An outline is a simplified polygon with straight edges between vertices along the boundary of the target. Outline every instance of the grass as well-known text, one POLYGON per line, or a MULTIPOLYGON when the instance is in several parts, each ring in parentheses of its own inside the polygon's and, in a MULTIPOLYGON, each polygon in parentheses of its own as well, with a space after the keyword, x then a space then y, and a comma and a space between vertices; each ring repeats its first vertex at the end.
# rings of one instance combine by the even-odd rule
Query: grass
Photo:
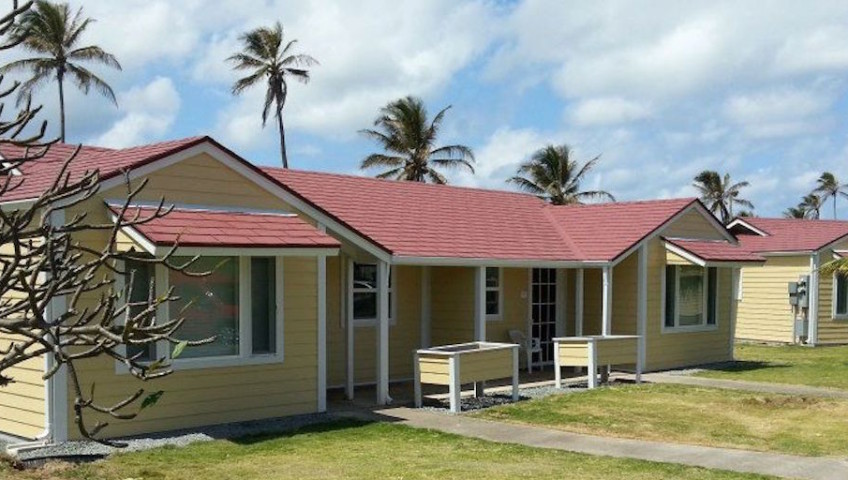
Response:
POLYGON ((581 433, 763 451, 771 451, 810 456, 848 455, 848 401, 746 392, 675 385, 641 385, 604 388, 577 394, 559 395, 490 409, 476 414, 488 419, 537 425, 581 433))
POLYGON ((716 368, 701 372, 696 375, 714 378, 753 381, 848 389, 848 346, 810 348, 801 346, 772 346, 745 344, 737 344, 735 352, 737 362, 724 367, 716 368))
POLYGON ((0 478, 11 480, 132 479, 157 480, 181 480, 192 478, 207 480, 298 479, 327 479, 346 478, 379 479, 388 478, 407 479, 482 478, 492 479, 529 478, 536 480, 560 478, 589 479, 625 478, 639 480, 685 479, 696 480, 762 479, 766 477, 667 464, 592 456, 512 445, 500 444, 386 423, 363 424, 350 421, 314 427, 288 435, 194 444, 184 448, 163 448, 137 453, 118 454, 106 460, 87 465, 51 464, 42 469, 20 472, 0 465, 0 478))

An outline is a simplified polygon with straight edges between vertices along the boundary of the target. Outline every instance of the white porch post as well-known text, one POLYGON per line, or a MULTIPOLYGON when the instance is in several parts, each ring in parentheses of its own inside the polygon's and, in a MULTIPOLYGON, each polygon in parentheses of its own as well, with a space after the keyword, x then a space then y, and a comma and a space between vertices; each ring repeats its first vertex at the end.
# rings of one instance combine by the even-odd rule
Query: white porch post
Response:
POLYGON ((735 360, 735 333, 738 304, 738 295, 740 287, 740 268, 735 267, 731 269, 731 286, 732 290, 730 306, 731 306, 730 319, 730 332, 729 347, 731 360, 735 360))
POLYGON ((808 287, 808 297, 809 301, 808 314, 808 327, 807 344, 814 346, 818 343, 818 320, 819 276, 820 257, 819 253, 815 253, 811 255, 810 264, 810 281, 808 287))
POLYGON ((389 304, 388 293, 389 271, 389 264, 384 261, 377 261, 378 300, 377 305, 377 333, 376 337, 377 341, 377 384, 376 388, 377 398, 378 405, 385 405, 389 404, 391 400, 389 396, 389 304))
POLYGON ((317 260, 318 264, 317 287, 318 339, 318 378, 317 382, 318 396, 317 408, 319 412, 325 412, 327 409, 327 354, 326 349, 327 329, 326 306, 326 256, 320 255, 317 260))
POLYGON ((583 293, 584 287, 584 270, 580 268, 576 270, 575 291, 575 336, 583 336, 583 328, 584 320, 583 316, 584 304, 584 297, 583 293))
POLYGON ((432 342, 431 337, 431 286, 431 267, 424 265, 421 269, 421 289, 420 336, 420 348, 429 348, 432 342))
POLYGON ((647 281, 648 283, 648 251, 647 244, 644 244, 639 247, 638 253, 637 276, 637 334, 639 337, 637 350, 636 377, 637 382, 641 382, 641 372, 644 368, 646 357, 647 312, 648 294, 647 281))
POLYGON ((345 389, 346 397, 350 400, 354 399, 355 374, 354 365, 354 349, 355 351, 354 334, 355 330, 353 310, 353 295, 352 282, 354 266, 354 260, 348 257, 346 269, 346 277, 347 281, 343 283, 346 294, 346 301, 345 305, 346 313, 346 353, 347 357, 346 368, 346 382, 345 389))
POLYGON ((474 329, 476 341, 486 341, 486 267, 477 267, 475 271, 475 275, 474 316, 474 329))
POLYGON ((612 266, 605 266, 603 269, 603 281, 602 304, 602 335, 605 336, 611 335, 612 304, 613 282, 613 271, 612 266))

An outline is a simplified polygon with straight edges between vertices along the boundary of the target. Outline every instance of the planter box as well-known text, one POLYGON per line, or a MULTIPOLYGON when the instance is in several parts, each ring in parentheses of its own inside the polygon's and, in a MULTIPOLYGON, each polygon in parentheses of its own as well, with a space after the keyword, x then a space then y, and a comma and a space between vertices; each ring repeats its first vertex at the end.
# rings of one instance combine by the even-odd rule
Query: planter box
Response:
POLYGON ((608 336, 591 336, 554 338, 555 354, 556 386, 561 389, 561 368, 565 366, 586 367, 589 375, 589 388, 595 388, 597 384, 597 369, 602 366, 625 365, 636 365, 636 381, 641 381, 641 372, 642 368, 640 350, 641 341, 639 336, 631 335, 610 335, 608 336))
POLYGON ((415 407, 420 407, 422 403, 421 384, 445 385, 449 387, 451 411, 459 413, 460 409, 461 384, 475 383, 475 391, 478 396, 483 395, 483 381, 513 377, 513 399, 518 400, 518 344, 484 342, 471 342, 460 344, 441 346, 418 350, 415 355, 415 407))

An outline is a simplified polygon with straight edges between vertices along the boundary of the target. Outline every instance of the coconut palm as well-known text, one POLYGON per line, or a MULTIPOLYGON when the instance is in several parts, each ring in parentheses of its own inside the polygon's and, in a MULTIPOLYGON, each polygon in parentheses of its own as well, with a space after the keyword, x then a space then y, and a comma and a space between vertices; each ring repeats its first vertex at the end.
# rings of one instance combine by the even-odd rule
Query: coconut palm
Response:
POLYGON ((277 122, 280 138, 281 159, 284 168, 288 168, 283 111, 288 93, 287 78, 293 78, 303 83, 308 83, 311 74, 307 68, 318 64, 317 60, 306 54, 294 54, 292 50, 298 40, 291 40, 283 46, 284 38, 283 28, 280 22, 276 22, 273 27, 260 27, 243 34, 239 37, 242 44, 242 50, 230 56, 227 60, 232 63, 235 70, 248 71, 248 75, 238 80, 233 84, 232 93, 237 96, 247 89, 263 82, 267 84, 261 122, 265 127, 272 105, 277 122))
POLYGON ((805 208, 799 204, 799 206, 787 208, 783 213, 784 218, 797 219, 803 219, 807 218, 807 212, 805 208))
POLYGON ((64 82, 67 75, 86 95, 92 87, 117 105, 116 97, 111 87, 97 75, 81 65, 80 62, 90 62, 102 64, 121 71, 121 67, 116 57, 97 46, 78 46, 82 36, 94 20, 83 16, 81 7, 73 14, 67 3, 55 3, 44 0, 37 0, 33 7, 21 16, 19 23, 14 26, 11 32, 12 42, 18 43, 25 49, 40 56, 13 61, 0 68, 0 74, 17 71, 29 71, 33 75, 21 85, 18 96, 19 104, 49 80, 55 78, 58 84, 60 116, 60 138, 63 143, 66 137, 66 114, 64 88, 64 82))
POLYGON ((848 185, 840 183, 833 173, 829 172, 824 172, 817 181, 817 186, 813 192, 821 194, 822 203, 826 202, 829 198, 833 198, 833 218, 837 219, 837 198, 839 197, 848 198, 848 194, 845 190, 848 185))
POLYGON ((805 213, 805 218, 820 219, 821 209, 823 202, 822 197, 813 193, 804 196, 798 207, 803 209, 805 213))
POLYGON ((726 173, 722 178, 717 172, 706 170, 695 176, 693 186, 699 191, 701 200, 713 214, 720 218, 725 225, 734 218, 733 209, 736 205, 749 209, 754 209, 753 203, 740 197, 741 189, 750 185, 747 181, 732 183, 730 175, 726 173))
POLYGON ((430 121, 422 99, 408 96, 391 102, 381 109, 380 114, 374 122, 375 129, 363 129, 360 133, 378 142, 384 148, 384 153, 375 153, 367 156, 361 163, 360 169, 383 168, 384 170, 375 176, 379 178, 391 178, 404 181, 429 182, 440 184, 448 183, 446 177, 436 169, 450 169, 463 168, 474 174, 474 154, 470 147, 459 144, 437 146, 437 138, 441 124, 450 106, 443 108, 430 121))
POLYGON ((528 160, 520 165, 517 171, 517 175, 510 178, 506 182, 516 185, 520 189, 536 195, 556 205, 580 204, 585 200, 594 199, 615 201, 614 196, 606 191, 598 190, 585 191, 580 189, 580 184, 594 167, 600 157, 596 157, 581 166, 576 160, 572 159, 572 150, 566 145, 548 145, 532 154, 528 160))

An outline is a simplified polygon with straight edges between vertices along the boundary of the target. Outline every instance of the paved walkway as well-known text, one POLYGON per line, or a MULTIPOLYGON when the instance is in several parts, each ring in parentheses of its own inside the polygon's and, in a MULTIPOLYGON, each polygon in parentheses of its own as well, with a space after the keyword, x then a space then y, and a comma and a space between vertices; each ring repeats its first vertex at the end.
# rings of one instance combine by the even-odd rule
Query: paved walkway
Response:
POLYGON ((413 427, 434 429, 444 432, 496 442, 521 444, 533 447, 546 448, 595 455, 628 458, 750 473, 773 475, 788 478, 819 480, 843 480, 848 478, 848 462, 832 458, 818 458, 759 452, 597 436, 573 433, 531 426, 508 424, 478 419, 465 415, 456 415, 402 407, 389 407, 375 410, 356 409, 334 413, 363 419, 399 422, 413 427))
POLYGON ((752 391, 762 393, 797 395, 844 399, 848 399, 848 391, 836 389, 809 386, 735 380, 719 379, 693 376, 680 373, 661 373, 643 373, 643 381, 651 383, 679 384, 737 390, 752 391))

